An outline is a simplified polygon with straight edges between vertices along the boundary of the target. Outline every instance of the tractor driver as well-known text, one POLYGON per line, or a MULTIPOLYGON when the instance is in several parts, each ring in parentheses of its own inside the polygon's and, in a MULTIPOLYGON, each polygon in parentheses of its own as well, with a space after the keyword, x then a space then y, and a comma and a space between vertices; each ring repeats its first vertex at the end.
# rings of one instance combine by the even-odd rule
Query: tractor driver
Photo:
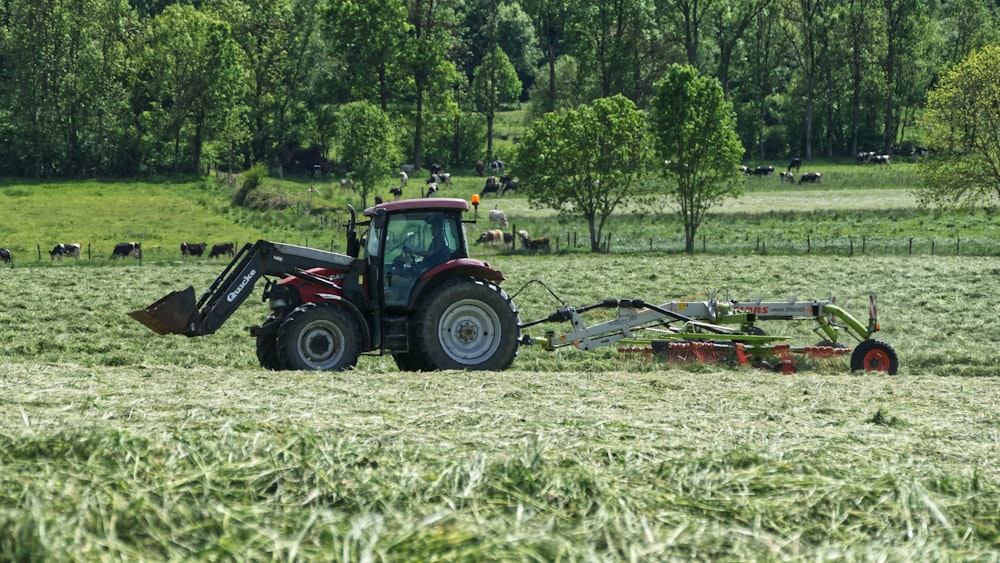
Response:
POLYGON ((426 265, 431 265, 446 261, 450 257, 451 251, 447 244, 440 221, 431 222, 431 242, 425 250, 412 249, 404 245, 404 252, 410 252, 423 258, 422 263, 426 265))

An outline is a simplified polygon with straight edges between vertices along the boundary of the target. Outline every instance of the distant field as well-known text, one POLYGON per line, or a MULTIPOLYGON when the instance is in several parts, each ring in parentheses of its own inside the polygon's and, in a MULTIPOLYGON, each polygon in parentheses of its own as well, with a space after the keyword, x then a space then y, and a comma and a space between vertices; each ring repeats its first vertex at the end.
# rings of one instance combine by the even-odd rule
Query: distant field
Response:
MULTIPOLYGON (((612 347, 597 351, 523 349, 511 370, 499 373, 399 373, 386 358, 365 357, 356 370, 344 373, 267 372, 258 367, 246 326, 260 322, 268 312, 254 297, 215 335, 198 338, 156 336, 124 314, 188 283, 203 291, 222 264, 154 262, 100 268, 21 267, 0 270, 0 339, 0 553, 18 560, 342 559, 347 560, 721 560, 975 561, 1000 559, 1000 475, 997 468, 995 389, 1000 371, 990 297, 996 294, 1000 259, 993 257, 612 256, 573 254, 545 257, 496 255, 490 260, 508 276, 504 286, 513 294, 534 278, 542 280, 568 304, 583 305, 609 297, 641 297, 653 302, 702 297, 712 289, 732 298, 827 298, 864 317, 868 292, 878 293, 883 339, 894 346, 902 362, 899 375, 849 374, 843 364, 813 365, 793 375, 708 364, 655 364, 621 356, 612 347)), ((542 318, 561 304, 539 285, 530 285, 515 296, 523 320, 542 318)), ((799 330, 780 323, 773 333, 799 330)))
MULTIPOLYGON (((347 219, 347 205, 362 206, 356 193, 339 188, 339 178, 314 179, 289 177, 264 180, 290 206, 283 210, 257 211, 235 208, 229 203, 234 187, 211 177, 169 181, 2 182, 0 191, 0 245, 11 249, 19 263, 34 264, 48 261, 47 251, 56 243, 81 243, 86 257, 104 263, 116 242, 142 241, 147 261, 180 260, 180 242, 236 242, 240 245, 262 238, 337 250, 345 248, 341 226, 347 219)), ((926 210, 918 207, 912 190, 920 184, 912 163, 896 163, 892 170, 845 163, 822 163, 806 168, 824 171, 823 184, 805 186, 781 184, 777 177, 747 177, 743 195, 712 210, 698 230, 698 251, 713 254, 897 254, 950 254, 990 256, 1000 254, 995 235, 1000 225, 1000 214, 926 210)), ((643 204, 623 206, 611 217, 602 234, 612 253, 652 252, 673 254, 683 251, 683 228, 669 200, 657 197, 643 204)), ((562 252, 589 252, 587 226, 577 217, 556 217, 551 210, 530 207, 525 191, 501 198, 483 197, 479 224, 466 227, 471 239, 492 226, 486 220, 489 209, 504 209, 515 230, 525 229, 533 236, 549 236, 562 252)), ((468 170, 456 169, 451 186, 443 187, 438 196, 466 199, 482 190, 485 181, 468 170)), ((417 171, 411 177, 403 197, 420 197, 426 188, 426 173, 417 171)), ((390 177, 371 191, 369 204, 376 194, 390 200, 389 188, 399 181, 390 177)), ((475 252, 490 256, 499 250, 479 247, 475 252)))

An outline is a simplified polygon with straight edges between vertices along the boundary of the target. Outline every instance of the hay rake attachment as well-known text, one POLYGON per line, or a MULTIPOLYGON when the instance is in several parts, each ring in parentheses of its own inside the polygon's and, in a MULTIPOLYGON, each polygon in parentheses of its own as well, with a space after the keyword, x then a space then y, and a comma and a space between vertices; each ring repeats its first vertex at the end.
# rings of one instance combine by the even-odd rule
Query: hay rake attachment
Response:
POLYGON ((609 299, 583 307, 563 306, 546 318, 522 324, 526 328, 549 322, 569 322, 573 330, 558 335, 551 329, 542 337, 531 339, 531 343, 538 344, 549 350, 570 346, 586 351, 617 344, 619 352, 632 357, 651 358, 655 360, 712 362, 717 361, 754 366, 786 373, 795 372, 795 356, 808 356, 822 361, 850 355, 850 370, 884 372, 894 376, 899 368, 895 350, 887 343, 872 337, 879 329, 875 294, 869 298, 869 321, 864 324, 832 301, 800 301, 793 298, 786 301, 720 301, 713 297, 704 301, 678 301, 654 305, 639 299, 609 299), (820 338, 818 343, 810 345, 792 345, 790 336, 767 334, 759 325, 765 321, 804 321, 813 323, 813 330, 820 338), (617 308, 616 318, 589 326, 582 317, 587 311, 617 308), (849 338, 857 343, 852 349, 846 342, 849 338))

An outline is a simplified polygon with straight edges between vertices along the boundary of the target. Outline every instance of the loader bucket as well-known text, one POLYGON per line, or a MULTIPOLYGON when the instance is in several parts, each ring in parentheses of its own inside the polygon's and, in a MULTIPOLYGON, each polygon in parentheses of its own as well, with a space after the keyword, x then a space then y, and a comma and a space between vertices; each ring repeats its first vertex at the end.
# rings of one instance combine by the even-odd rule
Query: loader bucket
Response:
POLYGON ((188 330, 191 320, 197 312, 193 287, 189 286, 186 290, 172 292, 145 308, 133 311, 127 314, 131 317, 160 335, 171 334, 184 334, 190 336, 194 333, 188 330))

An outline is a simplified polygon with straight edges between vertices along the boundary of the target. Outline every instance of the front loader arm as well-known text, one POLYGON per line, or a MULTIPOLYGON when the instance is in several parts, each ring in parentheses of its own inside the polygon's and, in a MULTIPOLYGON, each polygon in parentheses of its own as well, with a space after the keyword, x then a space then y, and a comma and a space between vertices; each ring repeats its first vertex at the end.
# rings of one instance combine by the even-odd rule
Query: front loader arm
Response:
POLYGON ((214 333, 225 323, 253 291, 255 283, 264 276, 299 276, 314 283, 328 284, 331 288, 339 288, 336 283, 310 274, 304 271, 313 268, 348 269, 355 259, 345 255, 304 247, 259 240, 252 245, 247 243, 237 254, 196 303, 193 287, 173 292, 146 308, 130 312, 130 316, 159 334, 183 334, 187 336, 200 336, 214 333))

